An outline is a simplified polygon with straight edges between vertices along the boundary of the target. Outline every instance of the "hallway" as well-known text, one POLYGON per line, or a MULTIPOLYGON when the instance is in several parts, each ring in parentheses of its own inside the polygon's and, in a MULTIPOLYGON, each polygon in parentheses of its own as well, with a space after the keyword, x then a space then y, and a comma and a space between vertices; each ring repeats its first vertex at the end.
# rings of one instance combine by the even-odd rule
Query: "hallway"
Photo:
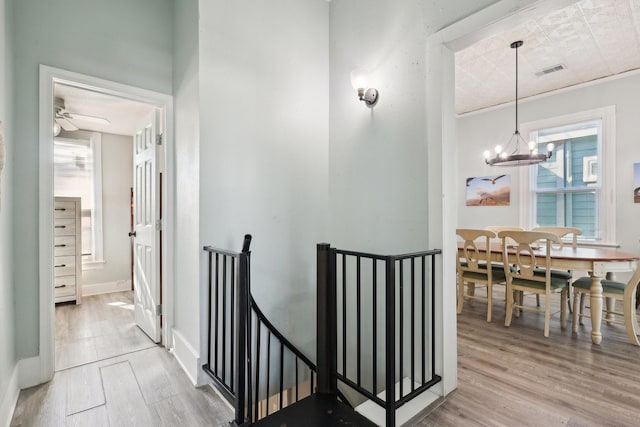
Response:
POLYGON ((84 298, 81 305, 65 305, 56 307, 56 372, 51 382, 21 391, 10 426, 226 426, 233 416, 232 411, 210 387, 194 388, 174 357, 163 347, 155 345, 138 328, 133 321, 132 292, 128 291, 84 298))

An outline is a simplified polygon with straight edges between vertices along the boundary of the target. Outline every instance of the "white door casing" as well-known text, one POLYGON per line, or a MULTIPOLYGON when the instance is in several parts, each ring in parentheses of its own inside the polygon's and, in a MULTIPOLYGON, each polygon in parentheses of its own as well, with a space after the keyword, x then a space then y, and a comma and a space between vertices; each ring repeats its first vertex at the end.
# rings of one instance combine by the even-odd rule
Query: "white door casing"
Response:
POLYGON ((160 342, 160 315, 157 308, 160 297, 160 253, 158 249, 160 224, 159 205, 159 186, 157 138, 158 133, 157 122, 157 112, 153 111, 140 123, 136 127, 136 132, 133 139, 134 215, 134 308, 135 320, 139 327, 155 342, 160 342))

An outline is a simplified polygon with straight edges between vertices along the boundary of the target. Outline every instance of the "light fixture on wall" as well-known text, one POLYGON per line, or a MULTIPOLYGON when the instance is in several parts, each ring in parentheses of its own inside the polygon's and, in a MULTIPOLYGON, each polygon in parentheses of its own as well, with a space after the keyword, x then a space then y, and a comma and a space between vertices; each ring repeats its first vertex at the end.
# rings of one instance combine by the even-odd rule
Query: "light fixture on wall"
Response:
POLYGON ((551 143, 547 144, 547 153, 539 153, 537 150, 537 144, 534 140, 526 144, 519 131, 518 114, 518 48, 523 45, 523 41, 515 41, 509 46, 515 50, 516 54, 516 87, 515 110, 515 131, 507 144, 504 148, 500 145, 496 145, 494 157, 488 149, 484 154, 485 162, 491 166, 511 166, 530 165, 543 162, 550 158, 553 152, 554 145, 551 143), (528 148, 528 152, 520 152, 520 143, 528 148))
POLYGON ((377 103, 379 96, 377 89, 369 87, 369 76, 367 70, 363 69, 354 69, 350 75, 351 79, 351 83, 354 89, 356 89, 358 94, 359 99, 364 102, 369 107, 373 107, 377 103))

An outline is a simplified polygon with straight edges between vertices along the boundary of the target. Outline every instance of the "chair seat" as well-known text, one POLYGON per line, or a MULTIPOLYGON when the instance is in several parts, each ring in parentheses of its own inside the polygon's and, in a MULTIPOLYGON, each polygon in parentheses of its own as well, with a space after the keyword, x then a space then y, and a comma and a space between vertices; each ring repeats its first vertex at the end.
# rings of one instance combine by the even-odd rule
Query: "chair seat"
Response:
MULTIPOLYGON (((476 272, 466 271, 462 271, 462 278, 471 280, 473 279, 480 280, 484 280, 484 281, 488 280, 488 274, 476 272)), ((495 268, 492 271, 492 282, 500 282, 506 280, 506 277, 503 270, 499 270, 495 268)))
MULTIPOLYGON (((627 284, 615 281, 604 279, 601 281, 604 293, 618 294, 623 295, 627 284)), ((590 290, 591 286, 591 277, 582 277, 573 282, 573 287, 585 290, 590 290)))
MULTIPOLYGON (((544 290, 546 287, 546 283, 533 280, 529 280, 521 278, 513 278, 512 283, 515 285, 526 286, 531 288, 544 290)), ((564 288, 567 284, 567 281, 561 278, 553 277, 553 275, 550 279, 550 289, 555 290, 564 288)))
MULTIPOLYGON (((568 271, 560 270, 551 270, 551 275, 552 277, 556 277, 564 279, 566 281, 570 280, 572 277, 572 273, 568 271)), ((543 268, 537 268, 534 270, 534 274, 539 275, 544 275, 546 270, 543 268)))

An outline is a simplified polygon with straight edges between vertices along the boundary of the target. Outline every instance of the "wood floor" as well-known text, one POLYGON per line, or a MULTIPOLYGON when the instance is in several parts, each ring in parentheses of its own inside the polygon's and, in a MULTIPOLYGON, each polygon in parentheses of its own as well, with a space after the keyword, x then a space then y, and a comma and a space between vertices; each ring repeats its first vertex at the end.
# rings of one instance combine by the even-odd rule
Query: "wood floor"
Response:
POLYGON ((510 328, 504 327, 504 294, 495 293, 492 323, 486 323, 486 303, 475 301, 472 307, 465 301, 463 313, 458 316, 458 389, 439 407, 418 424, 426 426, 640 426, 640 348, 630 344, 624 326, 619 324, 602 325, 603 341, 601 345, 592 345, 590 336, 591 324, 587 318, 573 335, 570 322, 565 330, 560 329, 559 317, 552 318, 549 338, 543 338, 543 317, 536 313, 525 313, 519 318, 514 318, 510 328))
POLYGON ((59 370, 100 360, 142 349, 156 346, 136 325, 133 316, 133 291, 124 291, 87 297, 83 298, 82 304, 57 304, 55 311, 55 368, 59 370))
POLYGON ((144 336, 140 337, 133 326, 133 312, 127 307, 132 302, 130 292, 83 298, 82 305, 56 307, 56 332, 63 345, 61 352, 56 351, 56 372, 51 382, 21 391, 11 424, 15 426, 228 426, 228 421, 233 418, 233 412, 210 387, 194 388, 173 356, 163 347, 157 346, 144 336), (69 325, 68 330, 60 330, 59 325, 69 325), (110 320, 104 315, 109 312, 115 316, 110 320), (77 340, 88 344, 76 345, 77 340), (58 368, 69 365, 73 367, 58 368))

